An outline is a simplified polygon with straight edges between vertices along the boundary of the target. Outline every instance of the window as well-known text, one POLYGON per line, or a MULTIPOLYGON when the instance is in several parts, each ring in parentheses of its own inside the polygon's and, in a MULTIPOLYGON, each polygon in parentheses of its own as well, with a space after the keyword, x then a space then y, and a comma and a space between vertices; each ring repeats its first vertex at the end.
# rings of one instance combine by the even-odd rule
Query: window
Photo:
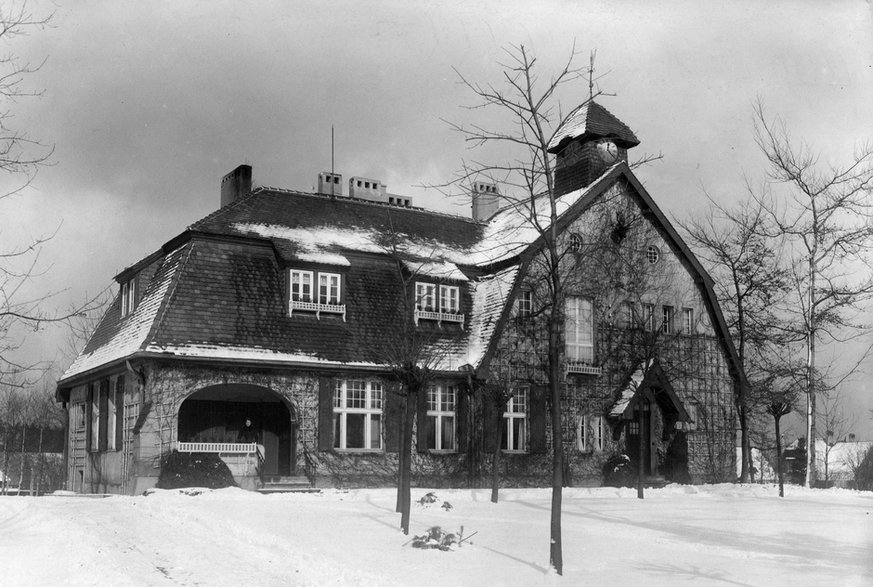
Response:
POLYGON ((569 252, 577 253, 581 252, 583 248, 583 242, 582 237, 578 234, 570 234, 569 240, 568 247, 569 252))
POLYGON ((519 295, 518 302, 518 318, 528 318, 532 315, 533 295, 532 290, 522 290, 519 295))
POLYGON ((432 385, 427 392, 427 418, 432 421, 432 426, 429 426, 427 444, 428 448, 433 450, 452 451, 456 449, 455 438, 456 431, 455 416, 457 397, 457 388, 453 385, 432 385))
POLYGON ((338 305, 340 302, 340 274, 320 273, 318 275, 319 290, 318 295, 318 303, 323 304, 338 305))
POLYGON ((107 388, 107 407, 106 430, 106 450, 116 450, 116 419, 117 415, 116 410, 116 398, 115 393, 110 393, 107 388))
POLYGON ((660 252, 658 248, 653 245, 648 245, 646 252, 646 258, 648 263, 653 265, 659 262, 660 256, 660 252))
POLYGON ((91 385, 89 389, 90 416, 91 424, 91 433, 89 441, 89 447, 91 451, 99 451, 100 427, 100 408, 99 393, 91 385))
POLYGON ((662 321, 661 329, 664 334, 674 334, 674 307, 664 305, 666 306, 662 306, 662 321))
POLYGON ((604 447, 605 429, 605 420, 603 416, 596 416, 589 414, 585 414, 579 417, 577 432, 577 446, 581 452, 598 452, 602 451, 604 447))
POLYGON ((74 431, 84 431, 86 428, 86 402, 82 402, 80 403, 74 404, 74 410, 73 414, 74 424, 74 431))
POLYGON ((416 283, 416 308, 420 310, 429 311, 436 311, 435 302, 436 304, 435 295, 436 287, 434 284, 416 283))
POLYGON ((570 296, 566 300, 565 333, 567 352, 567 360, 573 362, 591 363, 594 359, 594 334, 593 305, 591 301, 584 298, 570 296))
POLYGON ((382 446, 382 422, 383 388, 380 382, 358 380, 342 380, 337 382, 334 395, 334 448, 353 450, 380 450, 382 446))
POLYGON ((526 450, 526 432, 527 410, 529 391, 529 387, 520 387, 518 390, 508 402, 503 417, 506 422, 506 432, 504 436, 504 443, 502 447, 504 450, 522 452, 526 450))
POLYGON ((121 316, 124 317, 133 311, 135 307, 136 295, 136 282, 134 278, 121 284, 121 291, 120 295, 121 299, 121 316))
POLYGON ((683 308, 683 327, 684 333, 689 335, 694 333, 694 312, 693 308, 683 308))
POLYGON ((290 270, 290 292, 292 301, 312 302, 312 283, 313 277, 312 272, 308 271, 290 270))
POLYGON ((636 327, 636 310, 634 302, 625 302, 623 305, 623 323, 624 327, 629 329, 636 327))
POLYGON ((654 304, 642 304, 643 314, 643 321, 644 327, 646 331, 654 331, 654 304))
POLYGON ((459 288, 455 286, 451 286, 439 285, 440 297, 440 312, 449 313, 457 314, 459 311, 459 288))

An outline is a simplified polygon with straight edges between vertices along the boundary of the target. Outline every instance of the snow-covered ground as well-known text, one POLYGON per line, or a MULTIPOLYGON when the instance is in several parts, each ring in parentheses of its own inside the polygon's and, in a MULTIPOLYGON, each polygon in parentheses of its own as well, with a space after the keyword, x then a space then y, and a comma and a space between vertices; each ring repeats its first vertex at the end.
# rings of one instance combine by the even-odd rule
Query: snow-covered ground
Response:
MULTIPOLYGON (((0 584, 5 585, 523 585, 701 585, 873 585, 873 493, 788 487, 783 500, 772 486, 719 485, 698 487, 674 486, 647 491, 645 500, 638 500, 633 489, 565 489, 563 524, 564 578, 547 572, 550 492, 544 489, 502 489, 500 504, 491 504, 487 490, 437 490, 438 503, 412 507, 412 533, 420 534, 435 524, 470 538, 455 551, 413 549, 399 530, 392 489, 377 489, 266 496, 230 488, 191 496, 178 491, 157 491, 148 496, 93 498, 70 496, 0 499, 0 584)), ((427 492, 413 489, 413 500, 427 492)))

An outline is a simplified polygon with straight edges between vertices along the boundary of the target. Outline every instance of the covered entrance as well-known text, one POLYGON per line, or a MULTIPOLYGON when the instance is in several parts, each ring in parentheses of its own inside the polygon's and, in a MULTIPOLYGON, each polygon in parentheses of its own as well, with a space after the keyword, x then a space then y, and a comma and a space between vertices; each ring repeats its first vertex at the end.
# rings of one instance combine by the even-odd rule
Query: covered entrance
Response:
POLYGON ((180 406, 178 422, 178 442, 183 446, 206 451, 240 455, 255 452, 253 444, 257 445, 258 474, 263 477, 295 475, 297 419, 292 407, 277 393, 260 386, 244 384, 222 384, 204 388, 189 396, 180 406), (255 432, 255 443, 249 438, 240 438, 240 431, 246 423, 246 419, 250 419, 255 432))
POLYGON ((624 421, 625 441, 625 449, 641 478, 662 477, 672 472, 677 464, 671 463, 666 467, 665 458, 675 438, 675 423, 689 420, 689 416, 657 361, 652 361, 646 366, 641 366, 633 375, 628 383, 620 392, 620 396, 610 409, 610 415, 624 421))

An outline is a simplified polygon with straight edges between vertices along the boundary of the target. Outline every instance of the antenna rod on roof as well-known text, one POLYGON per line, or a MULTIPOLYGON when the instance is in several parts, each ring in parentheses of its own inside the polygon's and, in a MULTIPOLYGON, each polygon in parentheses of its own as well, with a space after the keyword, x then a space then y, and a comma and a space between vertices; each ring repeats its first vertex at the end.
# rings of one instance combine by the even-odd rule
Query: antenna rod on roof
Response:
POLYGON ((331 130, 331 177, 332 175, 331 184, 331 197, 333 198, 335 194, 333 177, 335 172, 334 167, 334 125, 332 125, 331 130))

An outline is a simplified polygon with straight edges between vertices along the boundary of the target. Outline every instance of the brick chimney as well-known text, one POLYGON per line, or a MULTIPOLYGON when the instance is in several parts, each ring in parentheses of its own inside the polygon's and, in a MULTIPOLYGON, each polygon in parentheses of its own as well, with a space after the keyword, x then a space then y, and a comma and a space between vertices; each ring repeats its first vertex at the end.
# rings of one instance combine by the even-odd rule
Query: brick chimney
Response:
POLYGON ((500 199, 500 195, 496 184, 487 182, 475 181, 472 186, 472 215, 473 219, 480 222, 484 222, 491 218, 499 209, 500 199))
POLYGON ((631 129, 601 106, 592 101, 588 101, 578 108, 555 134, 549 145, 549 152, 556 155, 555 166, 555 195, 559 196, 588 186, 610 167, 621 161, 627 161, 627 150, 639 144, 638 140, 631 129))
POLYGON ((223 207, 230 203, 251 192, 252 188, 252 167, 244 163, 223 177, 221 181, 221 206, 223 207))

